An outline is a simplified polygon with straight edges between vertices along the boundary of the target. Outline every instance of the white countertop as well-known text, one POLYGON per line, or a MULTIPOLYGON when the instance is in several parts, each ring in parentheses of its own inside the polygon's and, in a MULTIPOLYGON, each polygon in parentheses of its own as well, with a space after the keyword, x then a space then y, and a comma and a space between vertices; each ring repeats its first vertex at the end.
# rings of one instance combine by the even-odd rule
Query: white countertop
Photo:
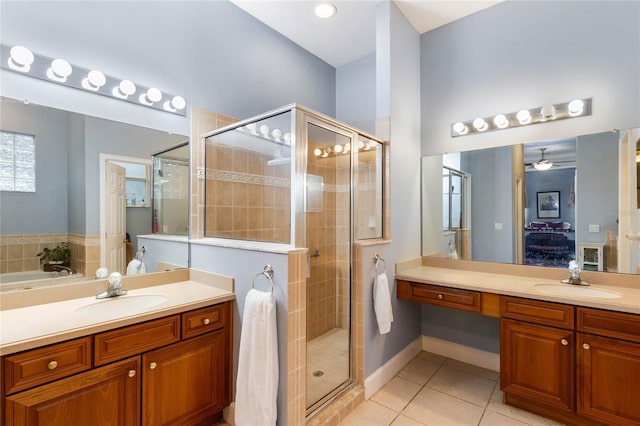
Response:
POLYGON ((521 276, 433 267, 427 266, 421 266, 402 271, 396 274, 396 279, 463 289, 549 301, 580 306, 611 310, 615 311, 640 314, 640 277, 638 288, 620 287, 609 285, 592 285, 588 288, 617 292, 621 296, 617 298, 600 298, 583 296, 558 294, 545 289, 538 284, 560 284, 558 280, 521 276))
POLYGON ((135 314, 122 314, 114 303, 114 309, 101 312, 75 311, 79 308, 89 304, 100 303, 113 303, 115 298, 98 300, 94 297, 85 297, 44 304, 0 311, 0 356, 32 348, 92 334, 111 329, 178 313, 235 299, 233 292, 198 282, 189 280, 184 281, 129 290, 127 294, 118 298, 124 298, 146 295, 162 295, 167 297, 166 301, 151 307, 136 309, 135 314))

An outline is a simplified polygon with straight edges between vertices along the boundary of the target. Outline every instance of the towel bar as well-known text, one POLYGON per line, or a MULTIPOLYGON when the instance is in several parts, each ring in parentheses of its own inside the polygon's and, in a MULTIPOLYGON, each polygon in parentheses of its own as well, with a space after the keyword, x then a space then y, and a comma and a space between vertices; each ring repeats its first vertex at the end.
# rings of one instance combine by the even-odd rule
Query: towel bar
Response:
POLYGON ((273 280, 274 271, 271 265, 265 265, 262 272, 258 273, 253 279, 252 286, 253 289, 255 289, 255 284, 256 280, 259 276, 264 275, 268 280, 271 286, 271 292, 273 293, 274 288, 275 286, 273 280))

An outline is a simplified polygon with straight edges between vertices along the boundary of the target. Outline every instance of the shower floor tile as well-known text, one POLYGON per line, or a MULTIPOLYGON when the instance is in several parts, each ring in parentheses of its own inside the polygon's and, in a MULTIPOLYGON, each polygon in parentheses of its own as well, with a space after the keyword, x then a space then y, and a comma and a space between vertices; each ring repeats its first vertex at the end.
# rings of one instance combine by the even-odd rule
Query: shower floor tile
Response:
POLYGON ((307 343, 307 381, 306 400, 307 406, 311 405, 317 401, 347 380, 349 376, 349 335, 348 330, 340 328, 335 328, 307 343))

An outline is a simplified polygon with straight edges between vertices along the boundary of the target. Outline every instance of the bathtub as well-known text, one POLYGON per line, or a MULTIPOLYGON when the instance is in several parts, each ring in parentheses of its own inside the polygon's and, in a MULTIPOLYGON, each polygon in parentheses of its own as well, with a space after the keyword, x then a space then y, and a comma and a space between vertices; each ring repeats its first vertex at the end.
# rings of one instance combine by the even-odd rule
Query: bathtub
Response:
POLYGON ((86 278, 79 274, 75 274, 70 276, 57 276, 57 273, 53 272, 47 272, 40 270, 30 271, 19 272, 0 274, 0 291, 4 291, 17 290, 35 287, 40 287, 48 285, 57 285, 77 281, 86 280, 86 278))
POLYGON ((38 280, 50 278, 54 278, 54 274, 51 272, 47 272, 40 270, 30 271, 19 272, 0 274, 0 283, 5 284, 33 280, 38 280))

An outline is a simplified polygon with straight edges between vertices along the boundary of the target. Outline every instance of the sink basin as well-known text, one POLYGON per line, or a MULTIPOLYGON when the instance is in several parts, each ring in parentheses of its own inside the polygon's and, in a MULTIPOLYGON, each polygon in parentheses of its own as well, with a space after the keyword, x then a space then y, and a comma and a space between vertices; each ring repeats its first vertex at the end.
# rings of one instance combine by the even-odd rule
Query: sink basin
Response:
POLYGON ((583 297, 602 298, 618 298, 622 296, 618 293, 613 291, 590 287, 588 286, 580 286, 568 284, 536 284, 535 287, 544 292, 562 295, 566 295, 583 297))
POLYGON ((105 299, 88 304, 75 309, 75 313, 82 314, 98 315, 107 313, 120 315, 124 316, 134 314, 167 301, 168 297, 161 295, 124 295, 105 299))

